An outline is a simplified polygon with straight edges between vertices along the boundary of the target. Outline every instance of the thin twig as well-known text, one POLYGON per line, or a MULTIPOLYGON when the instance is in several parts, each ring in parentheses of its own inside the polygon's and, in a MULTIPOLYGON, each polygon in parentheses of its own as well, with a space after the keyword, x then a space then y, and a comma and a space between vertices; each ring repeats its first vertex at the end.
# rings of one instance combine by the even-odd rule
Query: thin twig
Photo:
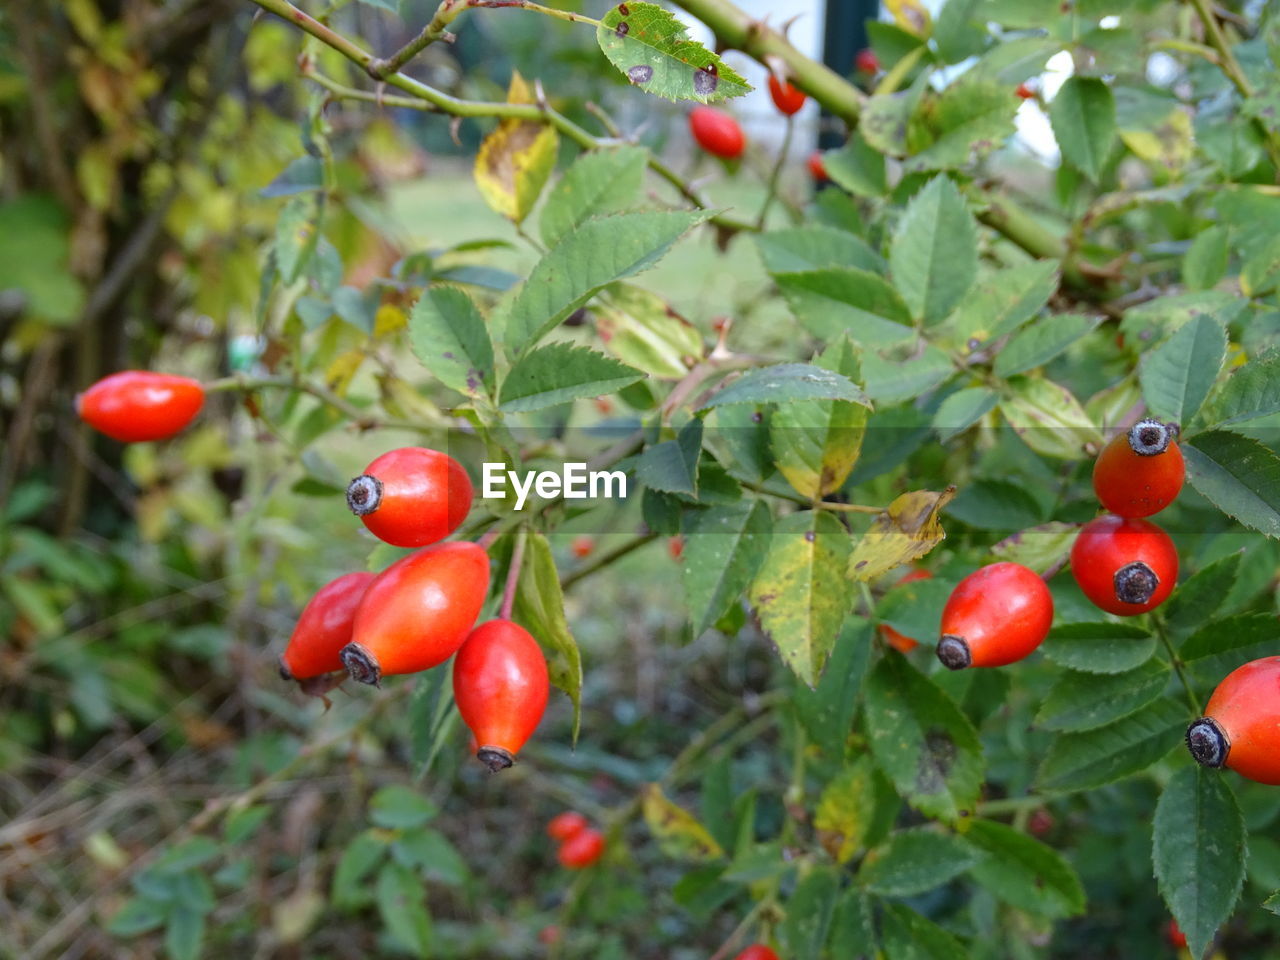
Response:
POLYGON ((518 587, 527 538, 527 531, 522 527, 517 534, 506 579, 500 613, 500 618, 504 620, 510 620, 518 587))

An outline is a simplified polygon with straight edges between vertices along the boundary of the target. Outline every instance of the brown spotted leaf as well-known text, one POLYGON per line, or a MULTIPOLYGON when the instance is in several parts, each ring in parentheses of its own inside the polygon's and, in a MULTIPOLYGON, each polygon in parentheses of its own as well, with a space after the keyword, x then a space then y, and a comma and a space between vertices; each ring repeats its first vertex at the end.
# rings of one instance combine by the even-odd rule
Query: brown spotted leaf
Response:
POLYGON ((648 92, 672 101, 691 100, 707 103, 736 97, 750 92, 752 87, 713 52, 688 37, 685 26, 669 12, 656 4, 639 2, 614 4, 603 18, 597 30, 597 41, 604 54, 632 84, 648 92))
POLYGON ((950 486, 941 492, 917 491, 901 495, 890 504, 887 510, 877 516, 868 531, 863 534, 849 559, 848 576, 859 581, 870 581, 900 565, 923 557, 946 537, 937 515, 956 495, 956 487, 950 486))
MULTIPOLYGON (((554 127, 541 122, 507 118, 500 121, 498 126, 482 143, 475 162, 474 175, 478 187, 486 202, 497 212, 518 223, 522 222, 534 206, 554 167, 558 152, 558 135, 554 127)), ((525 80, 516 71, 509 87, 507 102, 513 104, 530 104, 536 102, 525 80)))
POLYGON ((652 783, 646 788, 642 802, 642 812, 647 825, 665 855, 678 860, 690 862, 706 862, 721 859, 725 852, 705 827, 691 814, 667 798, 658 784, 652 783))

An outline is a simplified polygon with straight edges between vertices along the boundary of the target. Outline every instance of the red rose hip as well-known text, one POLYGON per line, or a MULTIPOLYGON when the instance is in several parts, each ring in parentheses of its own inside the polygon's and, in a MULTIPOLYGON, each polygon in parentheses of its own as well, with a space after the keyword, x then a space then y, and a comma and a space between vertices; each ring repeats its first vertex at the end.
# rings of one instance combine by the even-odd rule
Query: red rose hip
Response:
POLYGON ((285 679, 303 680, 343 670, 339 653, 351 640, 356 610, 375 574, 368 572, 354 572, 336 578, 318 590, 303 609, 279 662, 281 674, 285 679))
POLYGON ((547 824, 546 832, 549 837, 558 841, 563 842, 569 839, 588 827, 589 824, 585 816, 575 811, 565 811, 552 818, 547 824))
POLYGON ((695 140, 702 149, 716 156, 726 159, 733 159, 741 156, 745 148, 745 137, 741 128, 736 119, 724 112, 707 106, 698 106, 691 111, 689 117, 690 129, 695 140))
POLYGON ((1137 422, 1128 432, 1116 435, 1104 448, 1096 460, 1093 473, 1093 486, 1100 502, 1106 510, 1121 517, 1138 518, 1152 515, 1162 510, 1175 500, 1183 485, 1185 477, 1184 458, 1175 439, 1176 429, 1152 418, 1137 422))
POLYGON ((1011 562, 999 562, 981 568, 961 580, 948 599, 942 614, 940 639, 936 651, 939 660, 950 669, 1003 666, 1023 659, 1036 649, 1047 635, 1053 620, 1053 599, 1042 578, 1027 567, 1011 562))
POLYGON ((790 83, 780 79, 775 75, 771 73, 768 82, 771 98, 780 112, 788 116, 794 115, 802 108, 806 100, 806 95, 790 83))
POLYGON ((1070 561, 1073 577, 1089 600, 1104 611, 1122 616, 1131 616, 1146 612, 1161 605, 1175 587, 1178 570, 1178 556, 1172 540, 1162 529, 1150 521, 1107 514, 1087 523, 1080 531, 1071 549, 1070 561))
POLYGON ((549 693, 549 681, 546 661, 536 640, 522 627, 510 620, 496 619, 475 627, 459 650, 454 664, 453 683, 455 698, 460 714, 475 736, 478 746, 476 756, 494 772, 512 766, 517 753, 537 727, 544 713, 549 693))
POLYGON ((372 461, 361 475, 350 482, 346 493, 348 506, 374 535, 386 542, 399 547, 427 546, 449 536, 465 519, 472 505, 473 487, 465 469, 453 458, 439 451, 417 447, 407 447, 390 451, 372 461))
POLYGON ((581 831, 563 843, 557 852, 557 858, 561 865, 569 869, 584 869, 599 860, 605 850, 605 841, 603 835, 595 829, 588 828, 581 831))
POLYGON ((1206 767, 1231 769, 1245 778, 1267 785, 1280 785, 1280 655, 1249 662, 1228 674, 1216 688, 1205 708, 1205 715, 1190 725, 1186 735, 1188 749, 1195 760, 1206 767))
POLYGON ((143 371, 124 371, 99 380, 76 398, 76 411, 82 420, 98 431, 121 442, 139 442, 161 440, 172 436, 184 429, 198 414, 204 402, 204 389, 200 382, 187 377, 143 371))

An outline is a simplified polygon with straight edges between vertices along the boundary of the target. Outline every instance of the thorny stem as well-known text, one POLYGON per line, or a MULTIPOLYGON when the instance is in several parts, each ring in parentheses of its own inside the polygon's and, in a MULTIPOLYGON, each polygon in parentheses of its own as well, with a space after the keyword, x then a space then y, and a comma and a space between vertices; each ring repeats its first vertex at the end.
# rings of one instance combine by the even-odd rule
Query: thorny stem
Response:
POLYGON ((1203 716, 1203 710, 1195 695, 1184 670, 1183 664, 1173 647, 1163 619, 1159 613, 1152 613, 1151 618, 1152 625, 1167 653, 1171 663, 1184 689, 1188 703, 1195 717, 1203 716))
POLYGON ((506 579, 499 618, 510 621, 518 586, 527 538, 527 531, 522 527, 517 534, 506 579))

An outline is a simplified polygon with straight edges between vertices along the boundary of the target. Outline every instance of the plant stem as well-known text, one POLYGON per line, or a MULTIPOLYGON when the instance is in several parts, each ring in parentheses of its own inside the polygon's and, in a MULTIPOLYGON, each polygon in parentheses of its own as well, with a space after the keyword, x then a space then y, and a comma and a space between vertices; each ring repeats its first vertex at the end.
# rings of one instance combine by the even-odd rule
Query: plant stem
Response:
POLYGON ((310 381, 281 376, 251 377, 240 375, 233 375, 204 384, 205 393, 237 391, 247 394, 260 389, 282 389, 299 391, 310 395, 345 415, 362 431, 374 429, 398 429, 419 432, 434 432, 434 428, 409 421, 373 417, 365 410, 356 406, 322 385, 310 381))
POLYGON ((1150 619, 1155 630, 1185 691, 1188 702, 1194 716, 1198 718, 1204 714, 1199 702, 1195 695, 1184 670, 1183 663, 1177 655, 1168 634, 1166 626, 1160 614, 1153 612, 1150 619))
POLYGON ((510 620, 517 591, 527 537, 527 529, 521 528, 517 534, 506 579, 500 613, 500 619, 510 620))
POLYGON ((387 58, 376 58, 366 66, 366 70, 372 78, 379 81, 396 72, 430 44, 442 39, 451 42, 453 38, 446 27, 464 11, 470 4, 460 3, 456 0, 442 0, 430 22, 420 33, 399 50, 387 58))
POLYGON ((756 222, 756 230, 764 231, 767 215, 776 195, 781 172, 787 160, 794 133, 794 115, 787 115, 783 140, 779 152, 768 181, 768 191, 756 222))
POLYGON ((595 573, 656 539, 659 534, 651 532, 633 538, 613 549, 600 555, 571 573, 562 578, 560 582, 562 590, 567 590, 581 580, 595 573))

